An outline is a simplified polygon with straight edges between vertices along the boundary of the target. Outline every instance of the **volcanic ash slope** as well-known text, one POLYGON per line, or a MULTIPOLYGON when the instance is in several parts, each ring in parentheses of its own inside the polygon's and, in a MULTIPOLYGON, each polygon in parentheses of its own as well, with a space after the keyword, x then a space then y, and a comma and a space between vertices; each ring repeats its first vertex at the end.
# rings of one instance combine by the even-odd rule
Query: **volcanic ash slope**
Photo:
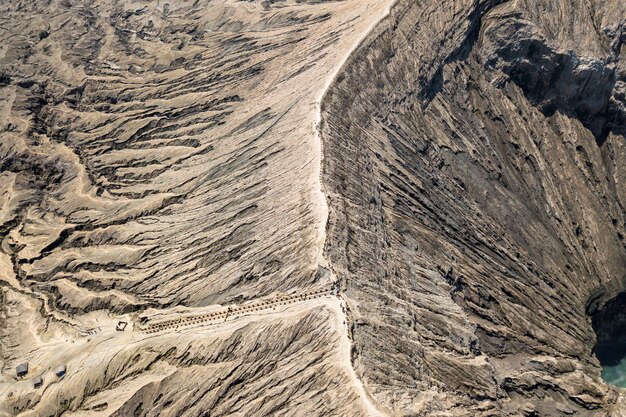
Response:
POLYGON ((349 362, 349 347, 338 299, 296 306, 267 315, 176 333, 146 334, 132 330, 140 311, 148 320, 161 314, 188 314, 211 305, 227 304, 330 284, 329 272, 321 267, 326 205, 320 190, 320 144, 315 126, 322 94, 350 52, 384 14, 391 1, 365 0, 199 1, 31 0, 0 3, 0 268, 0 414, 32 416, 51 415, 78 416, 363 415, 369 413, 349 362), (31 368, 26 380, 16 380, 14 366, 27 360, 31 368), (65 363, 68 373, 61 381, 50 371, 65 363), (118 319, 132 322, 124 333, 114 331, 118 319), (34 390, 30 377, 43 374, 43 387, 34 390))

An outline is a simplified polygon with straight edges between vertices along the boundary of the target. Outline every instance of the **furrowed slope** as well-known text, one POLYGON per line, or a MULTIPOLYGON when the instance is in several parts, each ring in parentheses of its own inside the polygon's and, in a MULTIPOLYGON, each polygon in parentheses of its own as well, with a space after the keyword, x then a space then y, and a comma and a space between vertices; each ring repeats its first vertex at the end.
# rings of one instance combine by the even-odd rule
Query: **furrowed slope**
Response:
POLYGON ((182 1, 153 6, 142 2, 53 2, 10 2, 2 6, 2 132, 1 143, 4 251, 9 254, 21 283, 53 295, 58 308, 76 313, 104 307, 121 312, 147 305, 202 305, 227 299, 246 298, 314 283, 321 249, 322 214, 320 209, 318 144, 314 128, 316 103, 329 78, 364 32, 382 14, 383 2, 202 2, 182 1))
POLYGON ((286 307, 268 314, 154 334, 139 333, 134 324, 166 315, 170 319, 266 296, 270 298, 331 284, 322 254, 326 210, 320 188, 320 144, 316 128, 320 97, 350 52, 383 15, 390 1, 150 1, 6 1, 0 10, 0 415, 143 416, 297 415, 356 416, 375 414, 351 367, 345 316, 337 299, 286 307), (29 375, 18 379, 14 367, 28 361, 29 375), (58 379, 53 369, 66 364, 68 374, 58 379), (115 330, 119 320, 129 323, 125 332, 115 330), (31 377, 43 375, 42 385, 35 388, 31 377))

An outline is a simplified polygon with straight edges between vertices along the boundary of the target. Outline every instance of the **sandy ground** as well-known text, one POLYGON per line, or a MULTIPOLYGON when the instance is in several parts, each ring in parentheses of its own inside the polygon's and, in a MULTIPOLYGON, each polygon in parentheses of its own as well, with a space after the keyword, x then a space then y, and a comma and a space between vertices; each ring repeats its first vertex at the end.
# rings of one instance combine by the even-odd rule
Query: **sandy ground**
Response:
MULTIPOLYGON (((280 164, 269 159, 268 179, 273 196, 264 197, 261 210, 272 209, 261 213, 256 221, 256 240, 263 243, 250 254, 242 256, 243 264, 235 264, 210 276, 197 269, 189 276, 167 280, 167 275, 148 270, 116 278, 115 282, 143 282, 144 286, 158 289, 156 294, 126 292, 122 288, 95 291, 80 284, 81 279, 88 281, 106 279, 107 285, 114 281, 115 272, 108 272, 101 277, 100 272, 82 271, 72 274, 78 281, 65 278, 51 277, 58 266, 66 262, 76 264, 105 264, 113 259, 121 265, 133 265, 141 260, 146 252, 155 248, 154 244, 127 245, 118 243, 55 251, 21 267, 25 274, 45 275, 48 282, 53 282, 63 301, 79 309, 89 305, 123 304, 132 305, 159 298, 170 302, 169 297, 190 298, 199 305, 191 308, 174 307, 170 309, 150 310, 141 314, 154 322, 192 314, 202 314, 221 308, 214 299, 229 283, 237 280, 247 262, 260 264, 267 261, 266 253, 274 253, 270 245, 274 243, 278 248, 289 247, 275 229, 295 241, 298 257, 286 260, 283 273, 275 275, 272 289, 262 288, 266 294, 277 289, 293 288, 297 291, 308 290, 299 276, 306 277, 319 265, 332 269, 323 255, 328 209, 322 187, 320 174, 323 151, 318 129, 320 121, 320 104, 330 85, 350 55, 381 19, 387 15, 393 2, 372 0, 370 6, 364 6, 359 16, 352 6, 344 4, 319 6, 331 13, 336 13, 339 25, 336 33, 322 33, 319 39, 332 45, 322 59, 316 60, 311 82, 303 85, 301 78, 280 79, 284 67, 281 62, 268 60, 267 74, 272 74, 253 86, 266 95, 263 100, 245 100, 239 106, 236 124, 263 112, 265 107, 271 108, 272 117, 279 116, 262 136, 279 138, 266 141, 267 150, 282 146, 288 149, 280 164), (296 212, 298 223, 306 224, 306 233, 301 236, 280 227, 280 221, 295 224, 291 219, 296 212), (295 201, 297 196, 303 205, 287 211, 281 201, 295 201), (283 187, 297 169, 303 175, 290 187, 283 187), (146 282, 156 276, 163 281, 157 286, 146 282), (278 79, 281 84, 280 90, 274 87, 278 79), (268 219, 279 219, 278 226, 268 219), (333 35, 337 37, 337 43, 332 42, 333 35), (291 106, 283 105, 286 100, 291 106)), ((106 392, 98 392, 98 384, 108 386, 106 371, 116 360, 134 351, 150 350, 149 345, 182 342, 188 338, 203 337, 219 338, 260 320, 289 321, 315 309, 328 308, 333 312, 332 325, 338 338, 338 351, 333 360, 349 377, 367 413, 372 416, 381 415, 352 368, 350 357, 351 343, 348 334, 346 317, 336 297, 299 301, 291 305, 228 319, 221 323, 201 324, 183 327, 174 332, 164 331, 153 334, 142 334, 136 326, 137 317, 132 315, 116 315, 101 309, 85 315, 68 314, 51 307, 51 299, 45 291, 33 291, 14 277, 10 257, 2 253, 0 259, 0 270, 5 276, 5 296, 9 305, 8 312, 13 324, 18 315, 22 322, 28 323, 26 335, 13 335, 6 343, 10 348, 0 380, 0 414, 13 415, 12 409, 24 409, 24 402, 28 402, 27 410, 41 403, 53 404, 57 398, 65 398, 68 383, 84 386, 85 401, 78 411, 65 414, 75 416, 104 416, 121 407, 137 391, 155 381, 161 381, 172 375, 176 368, 160 364, 146 372, 138 371, 137 375, 128 375, 113 383, 116 388, 107 387, 106 392), (17 381, 14 375, 15 365, 27 361, 31 367, 26 378, 17 381), (51 370, 66 364, 69 374, 63 379, 57 378, 51 370), (38 374, 44 378, 43 387, 34 391, 31 379, 38 374), (118 321, 130 323, 124 332, 116 331, 118 321), (44 319, 40 311, 56 319, 44 319)), ((167 218, 160 226, 152 226, 154 218, 139 225, 133 218, 138 213, 153 210, 163 199, 174 197, 172 193, 136 200, 121 198, 106 202, 108 194, 96 195, 80 159, 68 146, 45 139, 41 142, 53 146, 54 152, 47 149, 41 154, 50 153, 76 170, 71 187, 67 187, 67 195, 76 192, 77 196, 56 200, 70 213, 75 204, 77 210, 86 210, 79 217, 98 224, 104 235, 121 236, 121 240, 143 235, 150 236, 157 231, 169 230, 171 224, 183 224, 204 216, 203 211, 194 210, 196 204, 211 215, 217 207, 226 215, 233 215, 220 207, 222 194, 218 184, 197 192, 198 200, 189 197, 184 208, 190 212, 179 216, 174 223, 167 218), (97 216, 103 213, 104 220, 108 209, 114 212, 113 220, 120 222, 125 215, 133 219, 119 234, 115 226, 107 228, 97 216), (206 203, 215 196, 216 203, 206 203)), ((39 210, 30 214, 34 217, 31 235, 14 230, 10 238, 26 247, 18 255, 27 258, 36 258, 42 249, 56 240, 60 233, 72 224, 56 218, 39 219, 39 210)), ((107 152, 95 163, 120 164, 121 159, 130 160, 147 158, 147 154, 155 155, 157 160, 153 165, 119 169, 130 174, 137 173, 152 179, 151 173, 164 167, 164 162, 184 157, 187 148, 180 146, 142 153, 123 149, 107 152)), ((206 181, 196 167, 177 170, 182 189, 199 187, 206 181)), ((9 216, 14 199, 19 200, 21 193, 13 182, 6 182, 8 186, 2 214, 9 216)), ((228 143, 232 150, 220 156, 209 156, 209 162, 197 166, 230 161, 230 156, 238 152, 245 141, 241 137, 241 143, 228 143)), ((234 8, 228 10, 243 21, 258 11, 258 6, 243 5, 241 10, 234 8)), ((166 262, 169 269, 176 270, 176 260, 167 257, 178 256, 178 243, 175 250, 162 249, 166 255, 159 257, 158 262, 166 262)), ((126 120, 127 135, 144 125, 145 119, 126 120)), ((144 185, 131 185, 125 189, 130 192, 139 194, 156 185, 149 182, 144 185)), ((294 55, 290 70, 306 63, 306 54, 301 52, 294 55)), ((203 101, 208 92, 190 93, 180 100, 203 101)), ((242 210, 227 221, 246 221, 235 217, 241 213, 250 213, 249 207, 242 206, 228 209, 234 212, 242 210)), ((112 71, 119 71, 127 64, 132 67, 133 63, 119 62, 115 64, 106 61, 112 71)), ((41 408, 19 414, 27 416, 50 410, 46 404, 41 408)), ((251 287, 238 290, 248 298, 260 288, 251 287)), ((194 245, 180 245, 214 248, 213 241, 195 242, 194 245)), ((170 104, 176 108, 185 104, 176 97, 171 103, 159 102, 160 107, 170 104)), ((84 117, 85 124, 97 123, 96 113, 84 117)), ((253 184, 246 175, 243 179, 234 178, 243 187, 253 184)), ((220 136, 228 133, 227 128, 217 128, 216 132, 208 136, 220 136)), ((319 284, 327 284, 335 278, 331 275, 320 280, 319 284)), ((60 54, 48 63, 53 66, 61 63, 60 54)), ((6 119, 15 118, 8 106, 6 119)), ((208 149, 218 143, 201 143, 208 149)), ((274 35, 270 34, 266 38, 258 37, 264 41, 271 40, 274 35)), ((317 40, 306 46, 314 50, 317 40)), ((226 234, 232 232, 219 230, 213 234, 226 234)), ((260 160, 259 167, 265 167, 265 158, 260 160)), ((236 122, 227 120, 226 127, 236 122)), ((185 230, 194 240, 196 235, 185 230)), ((137 91, 145 88, 138 83, 137 91)), ((69 110, 63 107, 63 115, 69 110)), ((243 154, 241 160, 249 160, 243 154)), ((247 172, 242 169, 237 175, 247 172)), ((84 81, 84 73, 79 78, 84 81)), ((207 24, 213 24, 210 18, 207 24)))

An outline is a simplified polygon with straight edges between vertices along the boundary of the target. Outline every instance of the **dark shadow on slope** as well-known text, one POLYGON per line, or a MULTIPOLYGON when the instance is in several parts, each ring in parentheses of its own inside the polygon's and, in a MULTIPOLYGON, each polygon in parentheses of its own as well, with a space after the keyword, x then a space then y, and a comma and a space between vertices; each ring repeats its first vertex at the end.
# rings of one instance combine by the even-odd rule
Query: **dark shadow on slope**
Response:
POLYGON ((552 116, 556 111, 569 117, 577 119, 592 132, 599 147, 603 144, 610 133, 624 136, 624 126, 626 122, 626 105, 623 79, 619 79, 614 63, 616 58, 608 55, 604 60, 580 57, 571 50, 565 53, 554 50, 543 40, 530 35, 526 36, 530 31, 518 25, 510 24, 498 28, 495 33, 489 34, 496 45, 495 55, 485 63, 487 67, 496 68, 505 73, 511 81, 521 88, 528 100, 546 116, 552 116))
POLYGON ((603 367, 606 366, 614 366, 620 363, 626 356, 626 292, 623 292, 618 295, 590 313, 592 320, 592 325, 597 338, 593 351, 603 367))

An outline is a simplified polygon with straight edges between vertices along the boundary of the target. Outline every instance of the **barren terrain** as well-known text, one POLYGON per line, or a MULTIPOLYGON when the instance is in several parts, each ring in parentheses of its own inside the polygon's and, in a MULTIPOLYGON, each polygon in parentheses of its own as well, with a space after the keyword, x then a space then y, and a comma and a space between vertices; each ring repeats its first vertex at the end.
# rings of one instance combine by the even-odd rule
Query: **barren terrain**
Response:
MULTIPOLYGON (((600 378, 600 364, 592 350, 596 340, 591 317, 626 286, 625 220, 626 194, 626 69, 624 62, 626 5, 620 1, 520 1, 397 2, 391 14, 353 55, 323 102, 324 189, 329 201, 330 213, 325 254, 354 306, 355 368, 375 400, 397 413, 415 415, 623 415, 624 392, 608 385, 600 378)), ((623 306, 619 314, 604 320, 614 322, 614 337, 624 333, 623 306)))
POLYGON ((158 0, 22 0, 0 3, 0 416, 548 416, 561 415, 626 416, 625 393, 601 380, 596 342, 612 347, 626 323, 620 296, 626 289, 626 5, 620 0, 531 1, 287 0, 158 0), (28 375, 16 377, 16 366, 29 363, 28 375), (68 371, 61 379, 53 371, 63 364, 68 371))
POLYGON ((326 208, 320 185, 319 99, 351 51, 388 9, 390 2, 370 1, 191 2, 40 2, 9 2, 2 5, 0 68, 2 72, 1 136, 2 296, 0 414, 17 415, 295 415, 365 415, 372 407, 351 367, 345 315, 332 300, 290 307, 282 314, 255 314, 210 326, 149 334, 139 331, 139 319, 156 320, 169 314, 176 317, 256 300, 275 300, 282 293, 305 292, 334 282, 322 258, 326 208), (24 361, 31 365, 27 378, 15 378, 15 367, 24 361), (67 375, 59 380, 51 370, 67 364, 67 375), (43 386, 35 390, 30 377, 42 374, 43 386), (119 320, 131 323, 122 333, 114 329, 119 320))

